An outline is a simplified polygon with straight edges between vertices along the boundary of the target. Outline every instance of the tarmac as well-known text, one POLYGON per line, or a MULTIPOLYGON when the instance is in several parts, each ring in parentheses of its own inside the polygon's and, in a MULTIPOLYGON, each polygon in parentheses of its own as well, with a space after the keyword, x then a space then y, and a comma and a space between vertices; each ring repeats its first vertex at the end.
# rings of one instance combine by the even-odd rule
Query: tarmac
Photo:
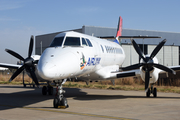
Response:
POLYGON ((43 96, 41 92, 43 88, 31 88, 29 87, 25 88, 21 85, 4 85, 0 84, 0 120, 25 120, 23 119, 29 120, 33 119, 40 120, 53 120, 57 119, 74 120, 93 120, 91 119, 100 120, 111 120, 115 119, 120 120, 153 120, 151 119, 158 120, 179 120, 180 116, 180 94, 172 93, 165 93, 157 92, 157 99, 152 96, 149 98, 145 97, 145 91, 134 91, 112 90, 89 89, 69 88, 63 88, 67 92, 63 95, 68 99, 69 108, 65 109, 57 109, 53 108, 53 103, 54 95, 50 96, 49 95, 43 96))

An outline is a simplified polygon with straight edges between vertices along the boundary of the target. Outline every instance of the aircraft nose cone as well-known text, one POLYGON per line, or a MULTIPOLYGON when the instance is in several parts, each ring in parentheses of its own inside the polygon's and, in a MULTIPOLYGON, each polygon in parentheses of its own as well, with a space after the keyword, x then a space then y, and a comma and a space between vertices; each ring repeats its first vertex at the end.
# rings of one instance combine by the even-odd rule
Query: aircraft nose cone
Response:
POLYGON ((52 55, 42 56, 40 57, 42 57, 39 62, 38 65, 38 73, 40 77, 46 80, 57 80, 64 79, 70 76, 71 75, 75 74, 78 69, 80 68, 80 64, 78 60, 79 60, 75 53, 71 53, 73 52, 69 52, 65 54, 54 54, 52 58, 52 55), (50 57, 47 57, 48 56, 50 57))
POLYGON ((45 80, 49 79, 53 79, 54 75, 55 77, 56 71, 55 72, 56 68, 56 65, 51 63, 52 62, 47 62, 43 63, 43 65, 39 66, 38 67, 38 72, 41 78, 45 79, 45 80))

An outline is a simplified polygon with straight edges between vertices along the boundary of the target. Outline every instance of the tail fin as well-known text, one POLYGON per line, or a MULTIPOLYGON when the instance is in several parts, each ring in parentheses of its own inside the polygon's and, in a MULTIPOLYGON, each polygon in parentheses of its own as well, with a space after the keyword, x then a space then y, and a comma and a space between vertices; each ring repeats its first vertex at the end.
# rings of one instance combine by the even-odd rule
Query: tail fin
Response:
POLYGON ((116 37, 118 37, 122 35, 122 17, 120 15, 118 24, 117 28, 117 32, 116 37))
POLYGON ((119 39, 119 36, 123 35, 122 34, 122 17, 120 15, 117 28, 116 39, 116 40, 121 46, 121 39, 119 39))

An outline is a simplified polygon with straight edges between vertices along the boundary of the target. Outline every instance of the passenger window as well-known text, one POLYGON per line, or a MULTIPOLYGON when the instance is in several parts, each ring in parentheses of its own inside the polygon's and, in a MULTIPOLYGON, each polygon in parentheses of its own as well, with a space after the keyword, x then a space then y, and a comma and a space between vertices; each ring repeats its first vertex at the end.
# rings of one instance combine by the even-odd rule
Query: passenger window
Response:
POLYGON ((82 40, 82 46, 88 46, 88 44, 87 44, 85 39, 83 37, 82 40))
POLYGON ((64 45, 65 46, 80 46, 80 38, 74 37, 66 37, 66 39, 64 45))
POLYGON ((109 46, 106 46, 106 50, 108 54, 110 51, 109 50, 109 46))
POLYGON ((102 51, 104 54, 104 50, 102 44, 101 47, 102 51))
POLYGON ((120 49, 120 54, 123 54, 122 49, 120 49))
POLYGON ((88 43, 89 47, 93 47, 89 39, 86 39, 87 43, 88 43))
POLYGON ((106 51, 107 53, 107 46, 105 46, 106 51))

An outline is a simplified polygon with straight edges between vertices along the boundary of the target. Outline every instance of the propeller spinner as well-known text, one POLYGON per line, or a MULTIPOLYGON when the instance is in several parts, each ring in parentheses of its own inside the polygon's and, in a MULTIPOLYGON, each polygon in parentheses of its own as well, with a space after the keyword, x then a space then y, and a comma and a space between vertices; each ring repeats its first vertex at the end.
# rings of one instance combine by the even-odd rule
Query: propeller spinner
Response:
POLYGON ((39 83, 35 74, 34 65, 35 63, 32 57, 30 56, 32 55, 34 38, 35 37, 31 36, 30 41, 28 55, 29 56, 25 59, 20 55, 17 53, 11 50, 7 49, 4 50, 13 56, 23 61, 24 63, 11 77, 9 81, 11 82, 14 78, 16 78, 25 68, 28 72, 29 70, 30 76, 31 74, 32 80, 36 83, 34 84, 39 85, 39 83))

